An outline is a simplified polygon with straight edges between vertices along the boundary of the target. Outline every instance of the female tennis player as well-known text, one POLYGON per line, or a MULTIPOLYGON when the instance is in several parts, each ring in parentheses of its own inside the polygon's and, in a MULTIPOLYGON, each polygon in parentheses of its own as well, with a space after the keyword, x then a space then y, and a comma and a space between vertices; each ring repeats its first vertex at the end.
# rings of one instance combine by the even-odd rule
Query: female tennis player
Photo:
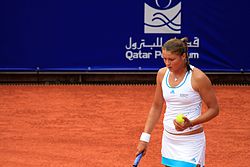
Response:
POLYGON ((206 145, 205 136, 203 129, 202 124, 209 121, 214 118, 219 114, 219 109, 216 97, 209 79, 201 70, 189 64, 188 53, 187 38, 178 39, 174 38, 167 41, 162 47, 162 51, 164 62, 166 67, 160 69, 157 74, 157 82, 155 95, 145 126, 144 131, 141 136, 137 149, 136 156, 143 151, 144 156, 146 153, 148 144, 150 140, 150 135, 160 117, 163 107, 164 101, 166 104, 166 109, 163 122, 164 128, 162 139, 162 147, 161 151, 162 155, 162 164, 168 167, 203 167, 205 164, 205 149, 206 145), (179 114, 183 114, 184 123, 179 123, 176 120, 176 116, 179 114), (202 104, 202 99, 208 110, 201 114, 202 104))

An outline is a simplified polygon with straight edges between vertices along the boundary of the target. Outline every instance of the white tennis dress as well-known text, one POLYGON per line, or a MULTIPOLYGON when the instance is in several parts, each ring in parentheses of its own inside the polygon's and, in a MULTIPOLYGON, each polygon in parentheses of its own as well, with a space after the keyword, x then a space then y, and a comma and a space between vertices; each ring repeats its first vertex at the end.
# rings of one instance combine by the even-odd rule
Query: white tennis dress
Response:
MULTIPOLYGON (((196 167, 197 163, 204 167, 205 155, 205 136, 204 132, 198 134, 188 135, 173 135, 175 134, 182 133, 195 130, 201 127, 201 125, 197 125, 191 128, 188 128, 183 131, 176 131, 173 121, 178 114, 182 114, 188 118, 188 119, 192 120, 200 116, 201 112, 202 105, 202 100, 198 92, 193 89, 191 84, 192 70, 188 71, 185 75, 181 83, 175 87, 171 87, 168 81, 169 79, 170 72, 171 71, 167 70, 162 81, 162 86, 163 96, 166 102, 166 110, 163 121, 164 129, 162 140, 162 164, 173 167, 196 167)), ((195 67, 191 66, 191 70, 195 67)))

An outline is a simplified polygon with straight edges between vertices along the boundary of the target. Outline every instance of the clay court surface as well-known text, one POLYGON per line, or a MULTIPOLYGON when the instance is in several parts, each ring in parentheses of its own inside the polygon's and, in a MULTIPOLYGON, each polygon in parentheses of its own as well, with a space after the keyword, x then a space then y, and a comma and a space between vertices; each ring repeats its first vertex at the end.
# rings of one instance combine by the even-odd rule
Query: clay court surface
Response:
MULTIPOLYGON (((155 86, 129 85, 118 85, 114 86, 106 85, 50 85, 46 86, 42 85, 2 85, 0 88, 0 166, 7 167, 123 167, 131 167, 133 162, 139 137, 144 127, 144 124, 153 98, 155 86)), ((210 122, 204 125, 207 139, 206 163, 206 167, 248 167, 250 163, 250 126, 249 122, 250 114, 250 86, 215 86, 216 95, 217 95, 220 107, 220 115, 210 122)), ((160 120, 153 132, 151 141, 147 154, 142 160, 139 167, 162 167, 160 150, 161 144, 162 120, 160 120)))

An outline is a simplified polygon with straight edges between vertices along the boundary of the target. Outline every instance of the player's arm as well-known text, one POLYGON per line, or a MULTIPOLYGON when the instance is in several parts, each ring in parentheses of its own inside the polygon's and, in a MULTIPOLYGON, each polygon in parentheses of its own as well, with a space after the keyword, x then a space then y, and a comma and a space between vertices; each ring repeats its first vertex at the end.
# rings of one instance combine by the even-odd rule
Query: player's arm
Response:
POLYGON ((201 116, 196 119, 191 121, 191 122, 193 126, 199 124, 201 124, 207 122, 215 117, 219 114, 219 107, 218 105, 216 96, 214 91, 212 87, 211 81, 209 79, 203 72, 198 69, 194 69, 196 74, 194 76, 193 80, 194 84, 194 88, 198 91, 203 101, 206 105, 207 107, 207 111, 201 115, 201 116))
POLYGON ((157 84, 156 87, 155 94, 152 105, 149 112, 147 120, 145 125, 144 132, 151 134, 155 125, 158 121, 161 115, 163 105, 164 101, 161 84, 163 77, 165 73, 165 68, 163 68, 158 71, 156 80, 157 84))
MULTIPOLYGON (((144 134, 145 133, 150 135, 159 119, 160 118, 163 105, 164 101, 162 93, 162 89, 161 84, 166 69, 164 68, 163 68, 158 71, 156 81, 157 82, 156 87, 155 94, 152 105, 149 112, 145 126, 144 130, 144 134)), ((137 150, 136 155, 137 155, 142 152, 144 156, 146 153, 148 142, 147 142, 140 140, 139 145, 138 143, 137 150)))
POLYGON ((155 125, 158 121, 161 115, 161 113, 164 101, 162 93, 162 89, 161 85, 162 79, 164 75, 164 69, 160 69, 157 74, 156 83, 156 87, 155 94, 152 105, 149 111, 148 117, 145 125, 144 132, 151 134, 155 125))

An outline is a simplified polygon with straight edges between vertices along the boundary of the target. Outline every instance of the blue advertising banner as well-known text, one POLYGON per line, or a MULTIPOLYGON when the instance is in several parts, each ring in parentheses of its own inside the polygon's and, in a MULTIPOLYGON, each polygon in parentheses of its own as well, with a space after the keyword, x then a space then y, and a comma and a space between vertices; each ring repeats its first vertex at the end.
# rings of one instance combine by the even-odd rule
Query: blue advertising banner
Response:
POLYGON ((161 53, 161 46, 167 40, 175 37, 180 38, 185 37, 189 37, 189 55, 191 64, 195 65, 205 71, 226 72, 250 72, 249 56, 250 22, 249 24, 250 13, 248 8, 250 1, 229 1, 191 0, 187 1, 181 0, 161 0, 115 1, 49 0, 2 0, 0 3, 0 20, 1 24, 0 33, 0 71, 20 71, 24 70, 59 71, 135 71, 139 70, 148 71, 155 71, 164 66, 161 53))

